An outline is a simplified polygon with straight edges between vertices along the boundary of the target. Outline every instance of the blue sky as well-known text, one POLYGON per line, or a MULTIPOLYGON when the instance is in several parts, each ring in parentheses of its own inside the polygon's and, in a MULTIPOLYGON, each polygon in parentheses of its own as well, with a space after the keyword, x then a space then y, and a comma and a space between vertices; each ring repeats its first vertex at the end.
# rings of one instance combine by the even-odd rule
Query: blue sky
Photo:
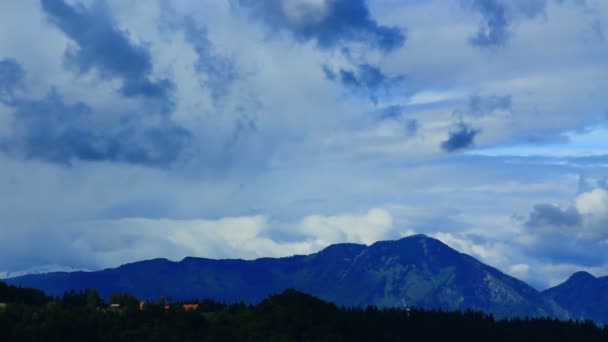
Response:
POLYGON ((585 269, 596 275, 608 275, 608 96, 608 3, 602 0, 265 0, 144 1, 92 0, 1 1, 0 6, 0 214, 0 275, 52 269, 98 269, 161 256, 177 261, 184 257, 247 258, 311 253, 335 242, 371 243, 418 233, 431 235, 541 289, 565 280, 572 272, 585 269))

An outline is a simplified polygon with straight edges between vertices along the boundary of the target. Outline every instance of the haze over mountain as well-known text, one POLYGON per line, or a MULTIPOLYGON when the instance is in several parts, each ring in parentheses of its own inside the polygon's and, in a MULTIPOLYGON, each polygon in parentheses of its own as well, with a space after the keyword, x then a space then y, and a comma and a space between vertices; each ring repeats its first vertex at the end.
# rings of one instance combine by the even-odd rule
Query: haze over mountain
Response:
POLYGON ((125 291, 144 299, 156 299, 162 296, 170 296, 176 299, 209 298, 232 302, 236 301, 257 302, 272 293, 277 293, 289 288, 294 288, 342 305, 353 306, 377 305, 383 307, 401 307, 405 305, 427 308, 456 309, 477 309, 500 316, 549 316, 561 318, 569 317, 568 313, 553 301, 525 283, 499 271, 449 247, 438 240, 422 235, 416 235, 393 241, 381 241, 368 246, 356 244, 340 244, 332 245, 315 254, 282 258, 264 258, 250 261, 242 260, 217 260, 198 258, 187 258, 179 262, 158 259, 139 262, 97 272, 60 272, 19 277, 7 280, 9 283, 41 289, 51 294, 59 295, 70 289, 96 288, 106 298, 113 292, 125 291))

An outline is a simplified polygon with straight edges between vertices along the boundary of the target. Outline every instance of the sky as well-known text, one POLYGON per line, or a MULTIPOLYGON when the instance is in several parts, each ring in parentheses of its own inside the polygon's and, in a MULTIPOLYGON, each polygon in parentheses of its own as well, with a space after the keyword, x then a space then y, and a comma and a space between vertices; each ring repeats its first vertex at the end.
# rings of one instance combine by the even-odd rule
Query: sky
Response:
POLYGON ((586 270, 599 277, 608 273, 608 2, 600 0, 207 0, 196 1, 42 0, 1 0, 0 6, 0 276, 52 270, 96 270, 145 259, 197 257, 250 259, 313 253, 335 242, 369 243, 424 233, 541 289, 563 282, 574 271, 586 270))

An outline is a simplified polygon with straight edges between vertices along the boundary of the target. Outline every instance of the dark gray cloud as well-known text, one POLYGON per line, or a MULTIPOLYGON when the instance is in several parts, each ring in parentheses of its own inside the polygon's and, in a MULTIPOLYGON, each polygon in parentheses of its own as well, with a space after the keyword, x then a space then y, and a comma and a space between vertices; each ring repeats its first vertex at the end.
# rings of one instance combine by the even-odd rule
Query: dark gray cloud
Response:
POLYGON ((453 152, 458 150, 465 149, 470 147, 474 144, 474 140, 477 135, 481 132, 481 130, 473 128, 466 124, 461 122, 451 131, 449 136, 447 140, 443 141, 440 146, 444 151, 449 152, 453 152))
POLYGON ((278 30, 283 29, 289 30, 299 41, 315 41, 320 47, 327 48, 335 47, 348 42, 357 42, 364 43, 371 47, 384 51, 391 51, 403 45, 406 39, 404 32, 396 27, 383 26, 377 23, 372 17, 365 0, 332 0, 314 3, 298 2, 288 2, 284 0, 233 0, 237 3, 251 10, 254 16, 278 30))
POLYGON ((588 267, 600 266, 607 262, 604 244, 600 241, 578 238, 577 233, 583 229, 582 218, 575 208, 569 208, 565 210, 549 205, 536 205, 525 226, 533 238, 531 243, 524 246, 524 253, 531 257, 554 264, 570 264, 588 267))
POLYGON ((536 257, 546 259, 554 263, 562 263, 586 266, 600 266, 608 262, 608 256, 605 252, 605 242, 608 235, 606 231, 608 220, 608 204, 606 189, 599 187, 579 194, 572 205, 565 208, 550 204, 541 204, 535 205, 523 227, 526 231, 528 243, 525 244, 530 254, 536 257))
POLYGON ((125 116, 119 124, 104 128, 95 119, 93 110, 83 102, 69 103, 53 89, 46 97, 38 100, 17 99, 11 105, 14 109, 14 119, 10 134, 0 139, 0 148, 7 154, 17 158, 41 160, 61 164, 70 164, 73 160, 121 162, 154 166, 165 166, 178 158, 190 140, 190 132, 164 118, 157 124, 145 124, 136 116, 125 116))
POLYGON ((164 111, 168 111, 171 106, 171 91, 173 87, 173 83, 167 79, 163 79, 155 81, 150 78, 152 67, 152 61, 149 51, 144 47, 136 45, 129 39, 127 33, 116 28, 107 9, 101 5, 90 9, 80 5, 70 6, 62 0, 41 0, 43 10, 49 17, 52 23, 71 39, 74 45, 67 49, 65 56, 65 63, 72 69, 80 73, 85 73, 95 69, 103 79, 117 78, 122 80, 121 94, 128 97, 140 96, 156 99, 163 99, 165 107, 164 111))
POLYGON ((530 215, 526 223, 525 222, 526 227, 534 229, 537 228, 544 228, 549 227, 552 229, 558 229, 566 227, 574 227, 582 224, 582 217, 576 208, 571 206, 566 209, 563 209, 557 206, 550 204, 539 204, 534 206, 533 210, 530 215))
POLYGON ((24 69, 22 67, 16 60, 12 59, 0 59, 0 102, 9 102, 13 100, 14 94, 15 89, 19 87, 21 84, 25 75, 24 69))
POLYGON ((348 70, 344 69, 333 70, 326 65, 322 67, 326 78, 330 80, 338 83, 356 93, 362 93, 368 95, 375 104, 378 100, 378 96, 387 95, 391 92, 391 89, 399 85, 404 81, 405 77, 400 75, 396 76, 387 75, 378 67, 365 63, 354 66, 356 68, 348 70))
POLYGON ((533 18, 544 11, 547 4, 547 0, 507 0, 467 0, 466 3, 482 15, 482 20, 479 25, 478 31, 469 38, 469 42, 475 46, 484 47, 492 47, 504 45, 510 39, 512 22, 515 17, 522 16, 528 18, 533 18))

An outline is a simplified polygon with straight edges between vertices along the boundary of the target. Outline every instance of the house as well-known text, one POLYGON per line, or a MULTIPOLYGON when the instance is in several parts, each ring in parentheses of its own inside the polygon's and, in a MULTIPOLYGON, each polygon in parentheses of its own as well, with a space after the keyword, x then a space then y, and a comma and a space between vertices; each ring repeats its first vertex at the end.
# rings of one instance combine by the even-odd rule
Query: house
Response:
MULTIPOLYGON (((184 303, 186 304, 182 304, 181 307, 184 311, 197 310, 199 306, 199 304, 194 304, 184 303)), ((172 308, 172 306, 170 305, 165 305, 165 310, 168 310, 172 308)))
MULTIPOLYGON (((196 310, 199 308, 199 304, 193 303, 183 303, 185 304, 181 304, 181 308, 185 311, 196 310)), ((148 302, 142 301, 139 304, 139 306, 140 310, 144 310, 148 304, 148 302)), ((167 304, 163 306, 165 310, 169 310, 174 306, 167 304)), ((179 309, 180 305, 176 304, 179 309)), ((115 307, 118 308, 118 307, 119 306, 115 307)))
POLYGON ((183 304, 182 306, 183 310, 187 311, 192 310, 197 310, 199 306, 199 304, 183 304))
POLYGON ((110 305, 110 308, 114 309, 118 309, 120 308, 120 304, 116 304, 114 303, 110 305))

